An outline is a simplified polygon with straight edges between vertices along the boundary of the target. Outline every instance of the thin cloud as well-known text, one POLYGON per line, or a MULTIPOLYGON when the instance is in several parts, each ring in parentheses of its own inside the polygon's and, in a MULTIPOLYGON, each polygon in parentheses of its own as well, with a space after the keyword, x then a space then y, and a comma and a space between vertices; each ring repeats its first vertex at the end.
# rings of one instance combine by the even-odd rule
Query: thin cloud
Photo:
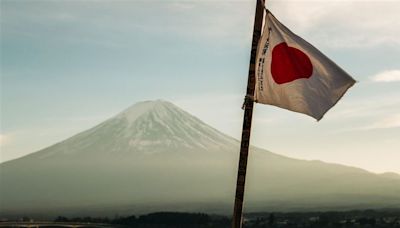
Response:
POLYGON ((168 1, 164 2, 154 1, 120 1, 111 3, 107 1, 102 1, 95 4, 88 2, 63 1, 59 2, 42 2, 24 3, 23 7, 19 4, 12 2, 7 3, 4 7, 1 24, 6 35, 23 36, 40 39, 51 39, 55 42, 82 43, 86 45, 97 45, 111 48, 129 46, 133 39, 144 34, 151 34, 155 37, 170 36, 180 39, 212 44, 217 46, 226 45, 240 46, 248 45, 251 40, 253 18, 254 10, 252 2, 240 1, 231 2, 227 1, 168 1))
POLYGON ((2 146, 5 142, 6 138, 5 135, 1 134, 0 135, 0 146, 2 146))
POLYGON ((384 118, 370 125, 363 128, 363 130, 379 129, 398 128, 400 127, 400 114, 394 114, 396 115, 391 115, 384 118))
POLYGON ((374 1, 366 3, 365 1, 268 1, 268 6, 275 14, 279 18, 290 28, 301 36, 312 42, 315 45, 330 48, 366 48, 386 46, 397 47, 400 43, 399 37, 400 33, 400 16, 398 12, 400 9, 400 2, 396 1, 374 1))
MULTIPOLYGON (((175 37, 219 46, 224 45, 239 47, 250 44, 254 12, 254 1, 225 1, 170 1, 166 2, 150 1, 120 2, 112 4, 106 1, 93 4, 86 2, 36 3, 26 4, 22 7, 14 3, 7 3, 3 25, 17 35, 23 34, 40 38, 50 37, 73 42, 81 42, 109 47, 119 47, 129 46, 129 42, 139 34, 153 33, 156 37, 167 34, 175 37), (50 34, 38 32, 41 31, 54 31, 50 34)), ((267 2, 267 6, 281 21, 295 32, 318 47, 341 48, 364 48, 379 47, 383 45, 397 48, 400 44, 400 13, 400 1, 376 1, 366 4, 362 1, 280 1, 272 0, 267 2)))
POLYGON ((399 82, 400 80, 400 70, 388 70, 379 73, 375 75, 370 79, 375 82, 399 82))

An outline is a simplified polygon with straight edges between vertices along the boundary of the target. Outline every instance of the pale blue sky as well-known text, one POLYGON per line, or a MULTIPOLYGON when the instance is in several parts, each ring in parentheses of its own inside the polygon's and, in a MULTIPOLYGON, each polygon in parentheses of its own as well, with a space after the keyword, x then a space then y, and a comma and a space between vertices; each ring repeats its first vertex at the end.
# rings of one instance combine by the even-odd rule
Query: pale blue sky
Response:
MULTIPOLYGON (((239 138, 242 118, 241 104, 245 90, 255 1, 27 1, 1 1, 1 110, 0 161, 5 161, 36 151, 82 131, 112 116, 138 101, 161 98, 174 103, 227 134, 239 138)), ((298 158, 322 160, 356 166, 375 172, 394 171, 400 173, 400 68, 400 1, 287 1, 267 1, 268 6, 278 19, 295 32, 317 47, 360 82, 318 123, 306 116, 270 106, 257 105, 255 109, 252 143, 274 152, 298 158)))

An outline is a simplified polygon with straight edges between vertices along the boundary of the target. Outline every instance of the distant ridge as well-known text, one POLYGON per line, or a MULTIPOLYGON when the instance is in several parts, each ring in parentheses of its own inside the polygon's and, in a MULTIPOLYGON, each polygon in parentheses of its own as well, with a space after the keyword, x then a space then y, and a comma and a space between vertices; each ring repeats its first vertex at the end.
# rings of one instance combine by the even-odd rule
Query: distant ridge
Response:
POLYGON ((389 178, 400 180, 400 174, 393 172, 387 172, 380 174, 380 175, 384 177, 389 178))
MULTIPOLYGON (((0 213, 4 215, 41 214, 47 215, 72 214, 105 215, 146 213, 156 211, 216 212, 230 214, 232 208, 238 159, 239 142, 215 129, 171 103, 162 100, 140 102, 92 128, 54 145, 21 158, 0 164, 0 213)), ((249 160, 248 179, 246 189, 246 211, 282 210, 286 211, 303 209, 314 210, 380 208, 398 207, 400 203, 400 181, 395 174, 374 174, 358 168, 315 161, 307 161, 290 158, 252 147, 249 160)))

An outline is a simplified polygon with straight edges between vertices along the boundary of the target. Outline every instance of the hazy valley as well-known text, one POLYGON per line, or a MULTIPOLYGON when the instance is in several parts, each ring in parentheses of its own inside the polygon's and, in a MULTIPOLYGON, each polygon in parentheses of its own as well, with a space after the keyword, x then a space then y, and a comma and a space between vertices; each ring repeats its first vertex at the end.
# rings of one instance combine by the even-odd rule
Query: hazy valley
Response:
MULTIPOLYGON (((24 157, 0 164, 0 214, 5 215, 30 214, 52 216, 82 214, 104 216, 122 215, 160 211, 175 211, 231 214, 236 181, 236 173, 239 151, 239 142, 215 129, 169 102, 157 100, 138 103, 115 116, 90 129, 49 147, 24 157)), ((252 147, 249 160, 245 207, 247 212, 267 211, 330 210, 362 209, 369 208, 394 208, 400 206, 400 177, 396 174, 376 174, 357 168, 317 161, 309 161, 294 159, 272 153, 263 149, 252 147)))

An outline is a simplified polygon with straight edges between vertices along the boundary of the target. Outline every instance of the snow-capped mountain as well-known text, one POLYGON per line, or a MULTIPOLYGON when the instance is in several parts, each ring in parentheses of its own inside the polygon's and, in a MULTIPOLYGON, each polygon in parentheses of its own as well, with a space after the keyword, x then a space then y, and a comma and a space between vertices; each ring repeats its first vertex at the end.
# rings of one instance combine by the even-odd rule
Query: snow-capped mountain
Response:
POLYGON ((137 103, 110 119, 109 119, 95 127, 35 154, 29 155, 43 159, 48 158, 92 156, 105 158, 135 156, 138 154, 154 154, 180 150, 187 153, 194 151, 202 150, 206 152, 211 149, 226 150, 237 144, 237 141, 219 132, 205 123, 169 102, 160 100, 137 103))
MULTIPOLYGON (((114 215, 116 214, 148 212, 161 210, 218 212, 231 213, 236 181, 236 172, 239 154, 239 142, 213 128, 169 102, 158 100, 138 103, 98 125, 52 146, 18 159, 0 164, 0 213, 18 215, 27 214, 64 215, 68 213, 77 213, 114 215)), ((315 161, 306 161, 288 158, 257 148, 252 148, 250 154, 246 198, 246 209, 254 211, 272 210, 319 209, 336 209, 378 207, 394 207, 400 205, 400 180, 384 175, 377 175, 360 169, 315 161)))

